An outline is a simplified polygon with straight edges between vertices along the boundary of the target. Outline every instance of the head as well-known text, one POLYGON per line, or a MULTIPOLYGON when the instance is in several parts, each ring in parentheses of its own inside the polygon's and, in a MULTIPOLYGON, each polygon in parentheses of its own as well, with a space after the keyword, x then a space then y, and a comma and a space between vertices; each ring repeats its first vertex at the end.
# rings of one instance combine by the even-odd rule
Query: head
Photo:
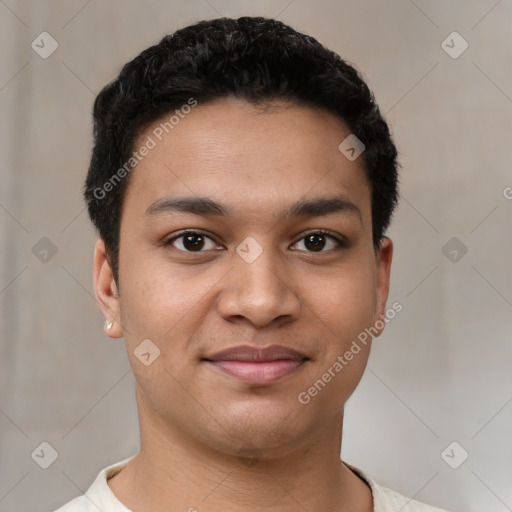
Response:
POLYGON ((334 366, 362 332, 384 316, 388 291, 392 246, 385 234, 397 201, 397 152, 371 91, 353 67, 312 38, 272 19, 246 17, 204 21, 168 35, 124 66, 118 77, 101 91, 94 104, 94 145, 85 191, 89 214, 100 235, 95 251, 94 282, 100 309, 114 324, 110 336, 124 338, 136 380, 139 409, 149 423, 164 425, 231 454, 250 440, 264 452, 288 449, 307 439, 309 433, 339 419, 343 405, 360 381, 372 341, 367 340, 340 371, 334 366), (211 360, 218 352, 241 344, 264 348, 276 344, 293 349, 303 357, 297 369, 273 382, 241 379, 226 372, 211 360), (329 383, 306 404, 297 397, 329 371, 329 383), (345 152, 355 141, 359 156, 345 152), (141 350, 150 354, 145 365, 139 357, 141 350))

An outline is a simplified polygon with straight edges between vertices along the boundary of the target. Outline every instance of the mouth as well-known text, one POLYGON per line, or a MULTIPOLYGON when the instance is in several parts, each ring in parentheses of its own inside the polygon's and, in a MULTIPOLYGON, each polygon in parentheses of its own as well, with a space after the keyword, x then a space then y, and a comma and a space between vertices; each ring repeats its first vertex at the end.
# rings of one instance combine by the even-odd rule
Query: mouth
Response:
POLYGON ((264 348, 253 347, 246 345, 224 350, 202 360, 210 366, 247 384, 262 385, 273 383, 297 371, 310 358, 296 351, 283 346, 275 345, 264 348))

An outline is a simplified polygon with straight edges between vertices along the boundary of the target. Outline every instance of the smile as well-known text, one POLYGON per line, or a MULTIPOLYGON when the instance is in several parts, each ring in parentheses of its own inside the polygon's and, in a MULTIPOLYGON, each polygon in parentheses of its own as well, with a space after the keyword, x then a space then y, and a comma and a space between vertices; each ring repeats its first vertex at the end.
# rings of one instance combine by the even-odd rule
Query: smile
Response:
POLYGON ((288 360, 256 361, 224 360, 205 361, 210 365, 229 375, 230 375, 248 384, 263 385, 272 383, 298 370, 307 359, 295 360, 286 359, 288 360))

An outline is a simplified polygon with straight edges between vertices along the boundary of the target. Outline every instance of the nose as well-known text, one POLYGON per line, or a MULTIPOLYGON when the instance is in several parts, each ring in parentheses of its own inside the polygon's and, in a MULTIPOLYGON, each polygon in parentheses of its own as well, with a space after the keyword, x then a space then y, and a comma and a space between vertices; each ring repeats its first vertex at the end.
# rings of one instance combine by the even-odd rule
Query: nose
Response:
POLYGON ((232 263, 232 268, 222 281, 224 286, 219 296, 217 304, 219 314, 229 322, 248 322, 259 328, 290 322, 298 318, 301 310, 301 302, 295 290, 296 286, 293 268, 287 271, 286 263, 273 256, 270 249, 265 249, 255 261, 250 262, 246 261, 236 253, 233 254, 232 263))

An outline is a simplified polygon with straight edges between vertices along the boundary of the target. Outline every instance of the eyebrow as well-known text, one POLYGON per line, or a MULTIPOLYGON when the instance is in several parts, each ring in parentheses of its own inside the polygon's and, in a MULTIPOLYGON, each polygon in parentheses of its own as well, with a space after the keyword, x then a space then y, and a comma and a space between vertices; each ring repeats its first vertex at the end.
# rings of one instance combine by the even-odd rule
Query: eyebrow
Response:
MULTIPOLYGON (((156 201, 147 208, 145 212, 146 216, 152 216, 177 212, 182 212, 205 216, 234 216, 234 213, 226 206, 219 203, 208 197, 167 197, 156 201)), ((289 220, 290 218, 310 216, 320 216, 335 213, 343 213, 356 214, 362 221, 362 213, 358 206, 343 196, 338 196, 327 198, 317 198, 309 200, 300 200, 286 208, 282 215, 283 220, 289 220)))

